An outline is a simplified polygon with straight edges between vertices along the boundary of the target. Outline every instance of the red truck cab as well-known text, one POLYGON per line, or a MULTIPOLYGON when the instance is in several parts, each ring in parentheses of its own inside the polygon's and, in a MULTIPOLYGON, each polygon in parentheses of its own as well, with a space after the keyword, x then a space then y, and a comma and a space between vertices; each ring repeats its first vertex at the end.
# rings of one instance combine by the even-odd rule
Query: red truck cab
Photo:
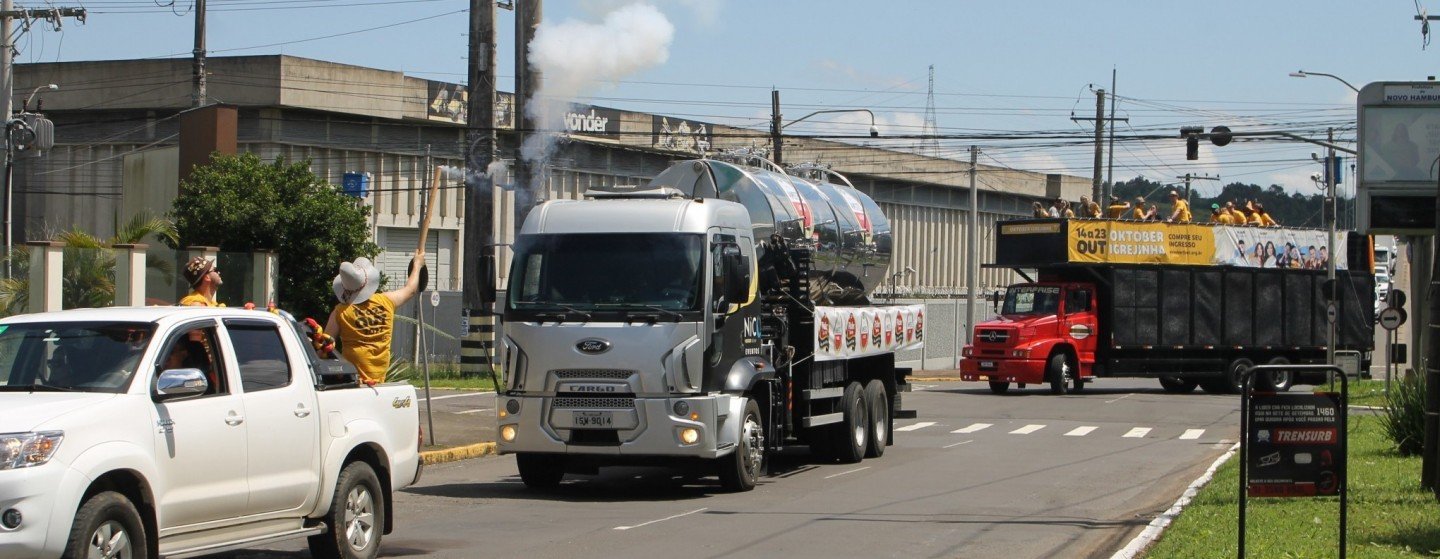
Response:
POLYGON ((987 381, 993 393, 1005 393, 1013 382, 1022 388, 1027 384, 1049 383, 1052 393, 1062 394, 1082 388, 1085 380, 1092 377, 1099 330, 1097 313, 1096 286, 1091 283, 1041 282, 1010 285, 997 318, 976 324, 974 339, 962 349, 960 366, 962 381, 987 381))

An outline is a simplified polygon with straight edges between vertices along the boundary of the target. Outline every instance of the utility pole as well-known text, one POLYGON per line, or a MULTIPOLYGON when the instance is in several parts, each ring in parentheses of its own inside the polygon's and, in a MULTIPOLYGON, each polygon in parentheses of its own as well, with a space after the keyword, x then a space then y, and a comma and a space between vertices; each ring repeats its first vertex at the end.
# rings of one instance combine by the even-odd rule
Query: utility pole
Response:
POLYGON ((1178 179, 1183 179, 1185 187, 1184 194, 1184 199, 1187 203, 1191 201, 1191 184, 1192 180, 1202 180, 1219 181, 1221 177, 1214 177, 1207 175, 1194 175, 1191 173, 1186 173, 1185 175, 1175 177, 1178 179))
POLYGON ((1092 184, 1092 196, 1095 203, 1100 203, 1103 193, 1102 189, 1103 169, 1102 165, 1104 161, 1104 122, 1124 121, 1128 122, 1128 118, 1122 118, 1106 117, 1104 103, 1106 92, 1102 89, 1097 90, 1096 114, 1095 118, 1079 117, 1071 117, 1071 121, 1095 121, 1096 126, 1095 137, 1095 149, 1092 184))
POLYGON ((543 76, 529 64, 528 46, 533 40, 542 18, 543 0, 515 0, 513 4, 515 12, 515 51, 514 124, 517 153, 514 169, 514 190, 515 194, 514 229, 517 234, 526 216, 535 203, 536 191, 532 188, 536 171, 531 168, 531 163, 519 155, 521 148, 529 135, 540 133, 541 122, 530 114, 529 106, 543 76))
POLYGON ((782 157, 782 116, 780 112, 780 103, 778 90, 772 90, 772 114, 771 129, 772 155, 771 160, 778 166, 783 166, 782 157))
MULTIPOLYGON (((1103 200, 1101 199, 1093 200, 1098 204, 1105 206, 1109 203, 1110 198, 1113 194, 1113 172, 1114 152, 1115 126, 1110 126, 1107 171, 1106 176, 1104 196, 1103 200)), ((1116 79, 1117 73, 1116 69, 1112 68, 1112 87, 1110 91, 1110 116, 1116 115, 1116 79)))
MULTIPOLYGON (((1334 138, 1333 128, 1327 130, 1327 143, 1332 145, 1327 147, 1325 163, 1327 169, 1326 176, 1325 206, 1326 214, 1327 244, 1330 252, 1327 261, 1327 277, 1330 287, 1329 300, 1328 304, 1338 306, 1336 279, 1336 261, 1339 256, 1336 244, 1335 189, 1336 185, 1334 173, 1328 170, 1335 158, 1335 150, 1333 146, 1334 138)), ((1337 312, 1333 321, 1328 321, 1327 338, 1327 364, 1335 365, 1335 347, 1337 340, 1337 325, 1342 316, 1337 312)))
POLYGON ((978 155, 979 149, 975 146, 970 146, 969 193, 970 212, 966 245, 967 320, 965 344, 971 342, 974 338, 974 331, 977 315, 978 251, 977 253, 979 229, 978 194, 977 185, 978 155))
POLYGON ((206 19, 206 0, 196 0, 196 11, 194 44, 192 68, 192 107, 202 107, 207 103, 206 78, 205 73, 206 51, 205 31, 206 19))
POLYGON ((496 6, 494 0, 470 0, 468 56, 468 99, 466 129, 465 218, 464 222, 463 303, 468 322, 466 335, 462 342, 462 373, 468 375, 489 369, 494 335, 494 320, 492 304, 495 298, 495 283, 493 181, 486 172, 495 155, 496 136, 494 124, 494 109, 496 92, 495 31, 496 6))

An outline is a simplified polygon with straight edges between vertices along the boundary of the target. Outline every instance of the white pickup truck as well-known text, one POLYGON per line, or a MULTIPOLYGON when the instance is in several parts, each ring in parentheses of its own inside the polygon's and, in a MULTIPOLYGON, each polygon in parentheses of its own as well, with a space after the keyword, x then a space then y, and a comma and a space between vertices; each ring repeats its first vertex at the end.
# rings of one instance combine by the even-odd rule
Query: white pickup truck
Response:
POLYGON ((317 359, 295 321, 269 312, 197 307, 97 308, 25 315, 0 320, 0 558, 93 557, 120 558, 185 557, 305 536, 315 557, 364 558, 377 556, 381 535, 392 531, 391 494, 418 480, 420 428, 414 388, 404 384, 360 385, 334 361, 317 359))

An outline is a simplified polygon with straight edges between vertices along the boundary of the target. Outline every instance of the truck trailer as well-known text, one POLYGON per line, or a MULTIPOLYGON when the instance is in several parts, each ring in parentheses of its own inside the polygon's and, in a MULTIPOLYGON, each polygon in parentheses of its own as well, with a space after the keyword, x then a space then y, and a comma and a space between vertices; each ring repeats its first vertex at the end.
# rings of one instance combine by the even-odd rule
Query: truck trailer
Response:
POLYGON ((601 467, 619 465, 664 466, 717 474, 724 488, 741 491, 753 488, 770 454, 789 444, 807 444, 827 460, 850 462, 881 455, 889 444, 909 369, 895 367, 895 351, 920 347, 924 340, 923 305, 872 305, 867 297, 886 275, 892 242, 888 221, 873 200, 851 186, 733 162, 696 159, 675 164, 646 185, 592 189, 583 200, 550 200, 532 210, 519 233, 503 313, 504 378, 497 408, 498 452, 516 455, 520 476, 528 487, 555 487, 567 473, 594 473, 601 467))
MULTIPOLYGON (((1155 377, 1167 392, 1190 392, 1198 386, 1213 394, 1238 390, 1242 372, 1254 365, 1324 363, 1331 320, 1335 321, 1335 348, 1367 354, 1373 349, 1374 276, 1369 273, 1371 256, 1365 237, 1349 234, 1342 249, 1328 250, 1325 231, 1079 219, 1040 219, 1003 222, 996 237, 996 265, 1015 269, 1031 281, 1010 286, 999 299, 996 319, 977 324, 972 342, 961 349, 961 380, 987 382, 992 392, 1003 395, 1013 386, 1046 385, 1055 395, 1081 390, 1086 382, 1105 377, 1155 377), (1328 282, 1326 258, 1337 257, 1335 282, 1328 282)), ((1274 373, 1254 380, 1261 389, 1284 391, 1300 380, 1287 373, 1274 373)))

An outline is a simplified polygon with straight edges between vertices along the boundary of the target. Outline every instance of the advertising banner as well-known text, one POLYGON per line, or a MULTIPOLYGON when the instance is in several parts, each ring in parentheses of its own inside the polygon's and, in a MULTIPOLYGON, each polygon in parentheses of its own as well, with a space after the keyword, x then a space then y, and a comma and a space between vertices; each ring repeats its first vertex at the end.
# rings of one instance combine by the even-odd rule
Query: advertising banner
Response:
POLYGON ((893 305, 878 307, 816 307, 814 322, 815 361, 825 361, 843 359, 923 348, 925 311, 925 305, 893 305))
MULTIPOLYGON (((429 120, 449 122, 460 124, 467 123, 468 114, 468 91, 463 85, 427 80, 427 92, 426 115, 429 120)), ((497 128, 514 128, 514 98, 512 94, 497 92, 495 108, 495 121, 497 128)))
POLYGON ((1327 269, 1329 258, 1335 258, 1336 269, 1348 269, 1345 235, 1337 235, 1337 247, 1328 247, 1328 234, 1324 231, 1269 228, 1214 226, 1216 264, 1245 267, 1303 269, 1322 270, 1327 269))
POLYGON ((1345 469, 1345 458, 1340 449, 1339 393, 1300 394, 1256 393, 1250 398, 1248 430, 1249 446, 1247 462, 1247 495, 1254 497, 1293 497, 1337 494, 1345 469))
POLYGON ((564 114, 564 125, 567 132, 579 134, 594 135, 618 135, 620 131, 621 116, 618 110, 587 106, 574 106, 564 114))
POLYGON ((711 125, 706 123, 658 115, 652 115, 652 147, 666 150, 691 152, 703 154, 712 149, 714 137, 711 125))
POLYGON ((1173 224, 1157 222, 1136 222, 1105 220, 1071 220, 1069 226, 1067 243, 1070 263, 1156 264, 1212 265, 1215 260, 1215 240, 1210 226, 1189 224, 1173 224))

